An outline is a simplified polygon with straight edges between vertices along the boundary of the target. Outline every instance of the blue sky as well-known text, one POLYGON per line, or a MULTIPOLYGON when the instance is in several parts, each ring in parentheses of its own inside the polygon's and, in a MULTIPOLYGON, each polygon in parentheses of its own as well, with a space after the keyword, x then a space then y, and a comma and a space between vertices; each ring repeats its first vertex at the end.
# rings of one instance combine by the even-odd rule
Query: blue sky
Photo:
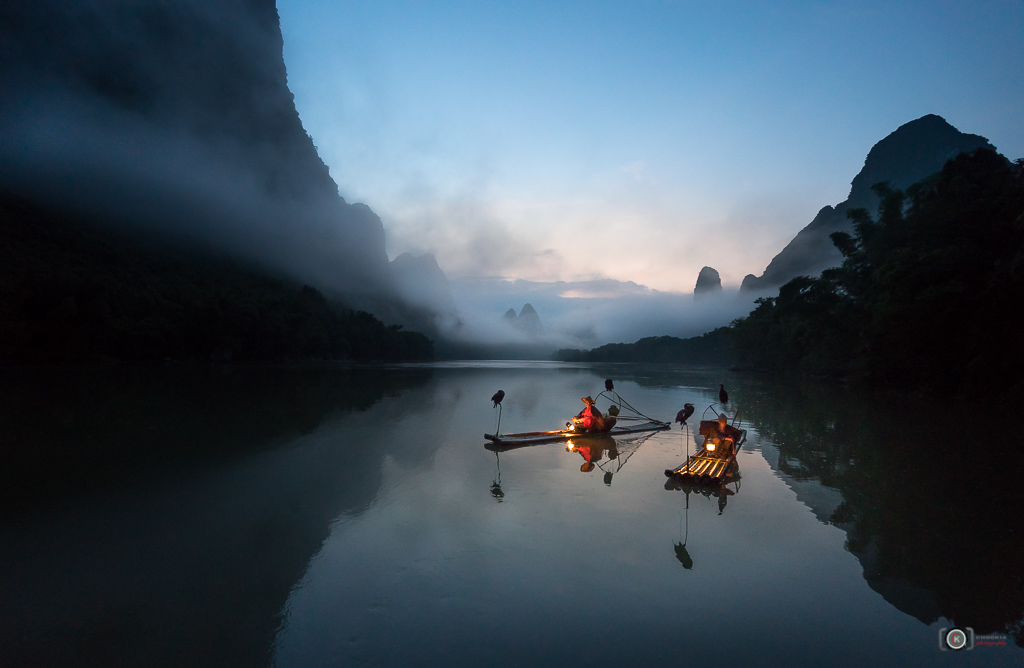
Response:
POLYGON ((347 200, 367 202, 385 221, 389 254, 432 251, 450 278, 497 276, 537 281, 615 279, 666 291, 691 292, 701 266, 715 266, 727 286, 737 286, 746 273, 760 274, 768 262, 824 205, 842 202, 870 147, 902 124, 933 112, 963 131, 984 135, 1010 158, 1024 157, 1024 2, 817 3, 701 2, 329 2, 279 0, 289 80, 303 122, 347 200))

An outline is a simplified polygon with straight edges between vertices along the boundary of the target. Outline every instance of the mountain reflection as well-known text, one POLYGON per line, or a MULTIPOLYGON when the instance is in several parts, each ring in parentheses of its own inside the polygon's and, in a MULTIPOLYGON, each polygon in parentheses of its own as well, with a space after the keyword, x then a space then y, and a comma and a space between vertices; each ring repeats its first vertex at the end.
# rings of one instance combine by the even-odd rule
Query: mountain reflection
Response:
POLYGON ((6 665, 266 665, 283 603, 340 515, 360 513, 372 504, 381 486, 381 462, 386 457, 414 466, 431 456, 435 446, 408 439, 409 423, 431 409, 430 369, 121 369, 111 370, 34 370, 4 375, 1 381, 7 399, 0 422, 0 441, 12 463, 3 473, 3 504, 0 509, 0 661, 6 665))
POLYGON ((752 422, 763 438, 778 446, 777 461, 769 444, 762 447, 765 458, 795 489, 799 498, 822 520, 846 531, 848 550, 860 560, 868 585, 901 611, 929 624, 944 616, 958 626, 972 626, 977 633, 1007 633, 1024 646, 1024 537, 1020 518, 1024 516, 1024 496, 1020 491, 1022 455, 999 436, 1006 425, 977 423, 969 418, 951 419, 945 407, 910 401, 896 404, 826 385, 766 383, 748 380, 736 392, 747 419, 752 422))
POLYGON ((0 470, 0 506, 8 517, 15 512, 31 512, 36 506, 55 506, 118 487, 137 485, 140 480, 180 475, 276 447, 283 442, 312 432, 326 421, 369 409, 383 398, 426 383, 432 371, 422 368, 395 369, 385 373, 374 369, 200 366, 176 367, 148 367, 7 369, 0 378, 0 440, 6 463, 0 470))

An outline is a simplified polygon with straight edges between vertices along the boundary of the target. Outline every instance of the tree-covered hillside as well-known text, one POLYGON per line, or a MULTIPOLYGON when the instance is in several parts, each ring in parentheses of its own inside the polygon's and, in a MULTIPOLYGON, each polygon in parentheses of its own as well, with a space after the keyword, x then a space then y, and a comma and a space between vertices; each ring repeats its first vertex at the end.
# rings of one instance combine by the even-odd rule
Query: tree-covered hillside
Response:
POLYGON ((799 277, 782 286, 777 297, 760 299, 752 314, 733 323, 734 342, 742 361, 762 368, 848 376, 877 383, 949 391, 989 388, 990 392, 1021 383, 1024 361, 1020 315, 1024 309, 1024 160, 1013 163, 992 150, 980 149, 952 158, 940 173, 901 192, 882 183, 874 186, 881 199, 877 220, 864 209, 851 210, 855 234, 835 233, 831 237, 845 258, 841 267, 827 270, 818 278, 799 277))
POLYGON ((280 360, 284 359, 419 360, 433 358, 433 344, 424 335, 384 324, 368 313, 353 311, 329 302, 316 288, 275 278, 240 262, 171 243, 165 239, 129 237, 105 226, 8 197, 0 197, 0 361, 22 363, 74 362, 102 359, 141 360, 188 359, 280 360))
POLYGON ((634 343, 621 343, 607 344, 591 350, 561 349, 555 355, 556 360, 570 362, 647 362, 698 365, 718 365, 732 363, 734 356, 730 330, 724 326, 700 336, 683 339, 671 336, 649 337, 641 339, 634 343))

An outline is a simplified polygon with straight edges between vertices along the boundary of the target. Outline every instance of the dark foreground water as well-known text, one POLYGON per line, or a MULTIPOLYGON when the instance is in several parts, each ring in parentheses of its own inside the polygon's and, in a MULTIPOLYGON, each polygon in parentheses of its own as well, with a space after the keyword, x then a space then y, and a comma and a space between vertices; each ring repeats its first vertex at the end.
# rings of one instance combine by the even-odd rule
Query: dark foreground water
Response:
POLYGON ((714 371, 521 363, 484 363, 374 369, 169 368, 102 370, 14 370, 0 375, 0 665, 252 665, 304 666, 412 665, 851 665, 1023 665, 1024 499, 1017 424, 1008 438, 994 439, 976 418, 917 403, 867 398, 835 387, 784 383, 714 371), (493 432, 496 416, 487 398, 505 389, 501 432, 559 428, 610 375, 625 398, 649 415, 669 420, 686 401, 704 410, 724 381, 750 437, 739 457, 741 479, 712 495, 667 489, 663 471, 684 461, 686 433, 678 429, 620 443, 585 473, 582 456, 559 445, 540 445, 497 454, 484 448, 483 432, 493 432), (960 652, 940 651, 941 628, 973 627, 977 646, 960 652))

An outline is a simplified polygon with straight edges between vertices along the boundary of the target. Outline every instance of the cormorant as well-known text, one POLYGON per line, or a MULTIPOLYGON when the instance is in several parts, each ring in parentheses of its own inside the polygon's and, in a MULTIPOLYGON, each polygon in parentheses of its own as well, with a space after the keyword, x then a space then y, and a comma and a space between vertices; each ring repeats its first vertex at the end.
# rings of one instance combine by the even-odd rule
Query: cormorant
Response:
POLYGON ((501 403, 506 393, 502 390, 497 391, 491 398, 492 402, 494 402, 494 407, 498 407, 501 403))
POLYGON ((613 387, 613 383, 612 379, 606 379, 605 382, 605 387, 607 391, 612 391, 614 386, 613 387))
POLYGON ((724 384, 720 384, 720 388, 719 397, 721 404, 729 404, 728 394, 724 388, 724 384))
POLYGON ((689 403, 685 403, 684 408, 679 411, 676 416, 675 422, 679 422, 682 424, 686 424, 686 420, 693 414, 695 409, 693 405, 689 403))

